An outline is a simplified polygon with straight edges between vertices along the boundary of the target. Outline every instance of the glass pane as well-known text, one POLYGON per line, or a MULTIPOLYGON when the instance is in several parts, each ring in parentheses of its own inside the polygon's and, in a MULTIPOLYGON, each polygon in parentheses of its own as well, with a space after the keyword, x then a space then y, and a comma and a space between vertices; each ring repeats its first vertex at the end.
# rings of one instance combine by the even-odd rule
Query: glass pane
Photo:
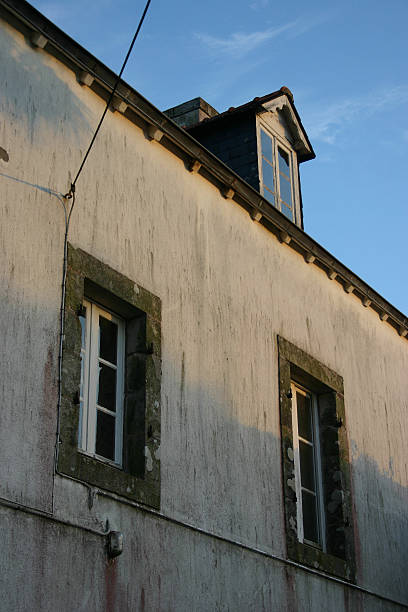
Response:
POLYGON ((311 445, 299 440, 300 465, 301 477, 301 483, 302 487, 315 491, 315 476, 314 453, 314 449, 311 445))
POLYGON ((81 344, 82 348, 85 348, 86 336, 86 306, 84 306, 83 305, 81 315, 80 313, 79 318, 81 326, 81 344))
POLYGON ((266 188, 267 186, 269 190, 273 192, 274 190, 274 186, 273 167, 264 159, 262 159, 262 167, 263 179, 263 183, 266 188))
POLYGON ((318 519, 317 510, 317 504, 316 497, 312 494, 302 490, 302 506, 303 518, 304 538, 310 541, 314 542, 319 543, 318 519))
POLYGON ((292 222, 293 220, 293 213, 292 209, 288 208, 283 202, 282 204, 282 208, 281 212, 285 214, 292 222))
POLYGON ((104 412, 98 410, 97 415, 96 447, 95 448, 96 454, 111 460, 115 460, 115 417, 112 416, 104 412))
POLYGON ((292 205, 292 200, 291 185, 290 183, 284 176, 280 175, 280 197, 290 208, 292 205))
POLYGON ((262 155, 272 162, 273 157, 272 156, 272 141, 271 137, 266 134, 262 129, 261 131, 261 143, 262 155))
POLYGON ((116 370, 104 364, 99 363, 99 376, 98 394, 97 404, 112 411, 116 411, 116 370))
POLYGON ((117 364, 117 341, 118 329, 117 324, 99 315, 99 354, 101 358, 114 364, 117 364))
POLYGON ((296 392, 297 413, 298 421, 298 432, 301 437, 307 440, 311 441, 313 440, 312 429, 311 396, 306 395, 296 392))
POLYGON ((290 180, 290 173, 289 156, 285 151, 278 147, 279 171, 282 173, 290 180))
POLYGON ((267 188, 264 188, 264 197, 275 206, 275 199, 274 194, 270 192, 267 188))

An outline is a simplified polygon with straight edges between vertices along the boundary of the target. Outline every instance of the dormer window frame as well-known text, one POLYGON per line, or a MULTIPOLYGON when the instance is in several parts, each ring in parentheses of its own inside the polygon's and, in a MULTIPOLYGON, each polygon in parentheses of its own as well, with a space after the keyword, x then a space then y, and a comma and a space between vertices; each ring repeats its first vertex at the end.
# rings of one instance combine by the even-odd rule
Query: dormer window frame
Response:
POLYGON ((262 195, 276 208, 294 223, 301 227, 300 194, 298 176, 298 163, 296 151, 292 148, 291 144, 258 115, 256 124, 258 165, 259 188, 262 195), (279 149, 288 156, 290 172, 290 181, 292 200, 293 219, 288 213, 288 207, 284 204, 283 193, 283 189, 281 189, 282 174, 279 169, 279 149), (271 139, 273 156, 272 165, 268 159, 263 164, 262 137, 262 130, 271 139), (273 172, 274 191, 271 191, 264 183, 264 171, 262 167, 268 164, 272 166, 273 172))

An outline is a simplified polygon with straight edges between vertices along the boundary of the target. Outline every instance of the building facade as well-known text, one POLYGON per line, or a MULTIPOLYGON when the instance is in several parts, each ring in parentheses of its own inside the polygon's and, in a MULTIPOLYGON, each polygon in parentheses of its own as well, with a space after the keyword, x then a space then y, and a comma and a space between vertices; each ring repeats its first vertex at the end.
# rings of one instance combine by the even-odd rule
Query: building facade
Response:
POLYGON ((407 318, 304 232, 298 164, 315 156, 287 87, 221 115, 200 99, 162 113, 121 80, 109 112, 73 193, 69 189, 116 80, 114 74, 23 0, 0 0, 0 145, 1 353, 0 504, 2 539, 0 590, 3 610, 152 610, 300 610, 399 610, 407 607, 408 521, 407 419, 408 385, 407 318))

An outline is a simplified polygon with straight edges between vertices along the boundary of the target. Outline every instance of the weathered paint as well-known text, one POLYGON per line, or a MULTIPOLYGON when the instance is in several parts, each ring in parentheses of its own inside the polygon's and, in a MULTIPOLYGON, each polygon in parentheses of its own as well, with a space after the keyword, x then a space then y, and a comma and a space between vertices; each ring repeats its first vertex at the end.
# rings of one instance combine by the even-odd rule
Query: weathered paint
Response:
MULTIPOLYGON (((345 410, 351 462, 358 584, 407 603, 406 568, 408 564, 407 434, 408 360, 406 340, 324 273, 278 240, 200 175, 189 173, 180 160, 117 113, 109 114, 77 186, 77 199, 70 232, 70 243, 97 258, 162 300, 162 379, 161 510, 162 514, 286 558, 281 471, 277 334, 285 338, 342 376, 344 382, 345 410)), ((300 610, 387 610, 399 608, 249 551, 152 516, 125 504, 96 495, 91 507, 88 487, 57 475, 53 497, 53 459, 56 424, 56 379, 64 223, 62 204, 52 191, 65 192, 103 110, 103 101, 78 83, 71 72, 41 49, 33 50, 20 35, 1 21, 0 54, 2 58, 0 144, 9 154, 7 165, 1 159, 0 172, 1 335, 0 496, 51 512, 53 499, 56 514, 83 525, 102 527, 108 518, 110 527, 124 533, 124 552, 111 568, 107 563, 103 539, 72 528, 54 526, 46 520, 2 508, 1 594, 4 610, 278 610, 294 605, 300 610)))

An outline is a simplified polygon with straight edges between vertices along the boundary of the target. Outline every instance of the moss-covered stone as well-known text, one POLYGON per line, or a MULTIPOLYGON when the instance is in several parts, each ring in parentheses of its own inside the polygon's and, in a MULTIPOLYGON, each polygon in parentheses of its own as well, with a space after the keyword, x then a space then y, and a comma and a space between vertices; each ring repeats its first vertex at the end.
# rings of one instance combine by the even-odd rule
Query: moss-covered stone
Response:
POLYGON ((75 249, 69 244, 66 291, 65 330, 61 416, 61 440, 58 465, 59 471, 85 482, 155 507, 160 508, 160 463, 158 449, 160 437, 161 361, 161 300, 125 276, 80 249, 75 249), (87 455, 78 449, 79 408, 78 399, 80 376, 81 327, 78 315, 84 297, 95 300, 124 318, 126 322, 126 393, 125 401, 123 469, 114 466, 87 455))
POLYGON ((355 563, 354 540, 351 510, 350 468, 344 406, 343 381, 340 375, 283 338, 278 337, 279 353, 280 406, 282 446, 283 483, 284 494, 287 550, 290 558, 298 562, 350 581, 355 581, 355 563), (292 418, 291 381, 299 383, 317 395, 319 406, 319 427, 322 458, 323 487, 326 522, 326 540, 327 550, 324 552, 316 547, 298 541, 297 532, 297 506, 294 485, 293 436, 292 418))

